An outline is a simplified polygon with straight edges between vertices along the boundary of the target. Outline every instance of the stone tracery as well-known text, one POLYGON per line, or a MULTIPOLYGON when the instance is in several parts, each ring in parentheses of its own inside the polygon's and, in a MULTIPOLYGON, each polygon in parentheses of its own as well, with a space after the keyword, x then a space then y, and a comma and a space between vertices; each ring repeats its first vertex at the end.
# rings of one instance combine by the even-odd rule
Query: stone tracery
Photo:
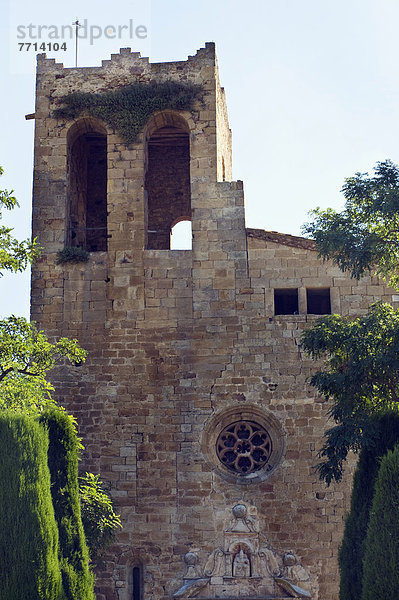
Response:
POLYGON ((233 423, 224 428, 220 434, 217 441, 217 454, 220 461, 231 471, 241 474, 246 475, 263 468, 268 461, 272 451, 272 441, 270 436, 266 429, 256 422, 244 420, 233 423))

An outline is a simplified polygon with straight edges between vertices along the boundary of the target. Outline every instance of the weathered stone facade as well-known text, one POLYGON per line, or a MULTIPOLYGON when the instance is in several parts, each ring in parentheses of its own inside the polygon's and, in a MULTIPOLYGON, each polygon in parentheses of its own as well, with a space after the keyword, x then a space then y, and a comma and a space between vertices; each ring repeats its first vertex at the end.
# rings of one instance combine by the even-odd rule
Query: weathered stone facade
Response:
MULTIPOLYGON (((126 48, 97 68, 66 68, 42 56, 38 56, 33 229, 44 251, 32 274, 32 317, 51 336, 77 337, 90 354, 84 366, 58 368, 53 377, 59 400, 77 417, 85 446, 83 468, 100 473, 110 487, 124 526, 109 557, 108 568, 98 575, 98 600, 166 600, 174 597, 223 598, 266 598, 311 597, 315 600, 337 599, 337 552, 349 499, 350 468, 342 485, 325 488, 314 470, 326 423, 327 406, 306 383, 314 365, 299 348, 300 333, 317 317, 308 310, 321 296, 331 304, 331 311, 347 315, 362 314, 376 299, 392 300, 392 291, 368 276, 357 283, 317 257, 312 241, 297 237, 245 228, 243 184, 231 181, 231 139, 223 90, 219 86, 214 44, 209 44, 184 62, 153 64, 126 48), (202 84, 205 96, 192 112, 161 111, 151 117, 136 143, 127 147, 117 132, 87 116, 72 122, 60 122, 51 117, 58 100, 71 90, 102 91, 132 83, 170 80, 202 84), (84 183, 77 187, 79 164, 90 171, 90 158, 79 160, 85 143, 97 145, 104 134, 107 141, 107 169, 106 220, 91 209, 102 201, 95 189, 93 201, 84 183), (157 250, 149 239, 162 223, 162 185, 167 191, 162 249, 173 221, 189 216, 192 220, 192 251, 157 250), (56 265, 56 251, 75 241, 91 250, 96 229, 107 250, 92 251, 88 263, 56 265), (180 140, 177 150, 160 158, 162 175, 150 174, 160 152, 160 145, 148 161, 149 140, 166 130, 180 140), (189 140, 189 180, 179 174, 184 190, 173 205, 173 160, 185 153, 181 139, 189 140), (149 205, 148 179, 156 192, 155 213, 149 205)), ((175 170, 183 171, 181 160, 175 170)))

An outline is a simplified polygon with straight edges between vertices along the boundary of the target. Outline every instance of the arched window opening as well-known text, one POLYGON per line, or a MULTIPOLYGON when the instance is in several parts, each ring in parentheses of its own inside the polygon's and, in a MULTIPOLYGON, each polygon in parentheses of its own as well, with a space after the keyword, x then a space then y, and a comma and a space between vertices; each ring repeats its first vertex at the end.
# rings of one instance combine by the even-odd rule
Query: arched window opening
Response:
POLYGON ((70 132, 68 138, 68 184, 69 210, 68 245, 80 247, 90 252, 107 251, 107 135, 86 121, 83 126, 78 122, 70 132))
POLYGON ((142 569, 139 565, 132 568, 132 600, 143 600, 143 592, 142 573, 142 569))
POLYGON ((147 194, 147 219, 148 225, 147 248, 152 249, 170 249, 172 225, 184 218, 191 219, 190 159, 189 135, 184 126, 179 124, 176 119, 172 124, 167 124, 153 131, 148 141, 148 148, 147 169, 145 181, 145 187, 147 194))
POLYGON ((170 235, 170 250, 192 250, 192 224, 190 219, 183 219, 179 221, 172 227, 170 235))

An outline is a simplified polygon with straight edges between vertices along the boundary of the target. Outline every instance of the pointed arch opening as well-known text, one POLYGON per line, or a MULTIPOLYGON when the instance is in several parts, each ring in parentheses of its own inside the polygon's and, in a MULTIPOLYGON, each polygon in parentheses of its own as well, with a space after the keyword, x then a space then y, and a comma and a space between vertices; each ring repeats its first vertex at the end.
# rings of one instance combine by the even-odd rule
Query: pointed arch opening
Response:
POLYGON ((69 212, 67 239, 67 245, 80 247, 90 252, 107 251, 107 135, 106 130, 102 123, 92 118, 85 118, 76 122, 69 130, 67 140, 68 207, 69 212))
POLYGON ((148 230, 146 248, 151 249, 171 249, 171 231, 173 226, 181 220, 191 220, 190 160, 190 142, 188 125, 182 117, 173 113, 163 113, 157 115, 148 128, 147 139, 147 164, 145 180, 145 186, 147 201, 147 220, 148 230))

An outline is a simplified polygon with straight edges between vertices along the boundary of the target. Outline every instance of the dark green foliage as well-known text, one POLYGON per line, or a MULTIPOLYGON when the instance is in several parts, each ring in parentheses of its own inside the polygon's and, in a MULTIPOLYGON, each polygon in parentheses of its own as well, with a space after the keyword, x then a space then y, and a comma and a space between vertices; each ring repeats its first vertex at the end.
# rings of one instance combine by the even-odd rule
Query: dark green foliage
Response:
MULTIPOLYGON (((4 269, 13 272, 21 272, 40 255, 40 249, 36 241, 30 242, 29 240, 19 241, 12 236, 12 228, 0 225, 0 269, 4 269)), ((0 190, 0 221, 2 220, 2 209, 13 210, 18 204, 16 198, 12 195, 14 191, 0 190)), ((3 173, 3 168, 0 166, 0 177, 3 173)))
POLYGON ((56 261, 57 264, 72 263, 74 264, 82 262, 87 262, 90 256, 89 252, 79 247, 66 247, 57 252, 57 256, 56 261))
POLYGON ((74 92, 61 99, 65 107, 57 108, 53 113, 55 118, 66 120, 72 120, 85 113, 100 119, 118 131, 127 144, 135 142, 139 133, 153 112, 168 109, 181 110, 192 110, 196 99, 200 99, 202 90, 201 86, 190 83, 182 83, 171 81, 167 81, 163 83, 141 83, 119 88, 115 90, 98 93, 74 92))
POLYGON ((98 475, 86 472, 84 476, 80 477, 80 494, 82 519, 87 545, 88 545, 92 562, 97 563, 100 561, 106 548, 111 544, 115 537, 116 530, 121 527, 121 522, 119 516, 114 511, 112 501, 110 497, 103 487, 103 483, 100 479, 98 475))
POLYGON ((333 402, 329 412, 336 425, 325 433, 326 441, 320 453, 324 461, 318 465, 320 477, 330 483, 334 478, 337 482, 342 478, 343 464, 350 449, 357 451, 375 442, 375 423, 371 416, 384 412, 388 409, 397 412, 399 408, 399 313, 387 304, 379 303, 372 306, 368 314, 351 321, 338 315, 331 315, 318 319, 313 327, 305 332, 302 337, 302 346, 313 359, 325 358, 326 362, 322 371, 318 371, 311 377, 310 382, 324 397, 333 402))
POLYGON ((398 567, 399 561, 399 446, 395 446, 394 452, 390 451, 382 459, 376 482, 365 544, 365 548, 363 568, 363 580, 361 600, 389 600, 399 598, 399 571, 398 567))
POLYGON ((94 600, 93 583, 93 576, 89 568, 89 557, 84 535, 81 517, 78 481, 78 462, 79 442, 73 421, 67 413, 59 409, 49 409, 40 417, 40 421, 48 427, 49 443, 48 462, 51 475, 51 487, 54 510, 59 532, 60 552, 60 559, 64 589, 68 600, 94 600))
POLYGON ((351 501, 351 508, 346 520, 343 540, 339 553, 340 581, 340 600, 359 600, 361 596, 363 567, 364 546, 372 501, 374 492, 374 487, 380 464, 380 458, 393 448, 399 440, 399 415, 389 413, 372 420, 375 427, 375 443, 361 451, 354 479, 351 501))
POLYGON ((47 460, 48 437, 44 428, 32 417, 3 410, 0 414, 0 547, 0 600, 64 600, 58 552, 59 547, 57 526, 53 509, 50 488, 50 477, 47 460))
POLYGON ((350 271, 352 276, 358 279, 372 270, 386 279, 394 286, 399 286, 399 277, 397 267, 399 260, 399 167, 387 160, 376 164, 374 177, 359 173, 345 181, 342 191, 346 199, 345 210, 339 213, 331 209, 323 210, 318 208, 311 213, 314 220, 303 227, 303 231, 314 239, 321 257, 331 259, 344 271, 350 271))

